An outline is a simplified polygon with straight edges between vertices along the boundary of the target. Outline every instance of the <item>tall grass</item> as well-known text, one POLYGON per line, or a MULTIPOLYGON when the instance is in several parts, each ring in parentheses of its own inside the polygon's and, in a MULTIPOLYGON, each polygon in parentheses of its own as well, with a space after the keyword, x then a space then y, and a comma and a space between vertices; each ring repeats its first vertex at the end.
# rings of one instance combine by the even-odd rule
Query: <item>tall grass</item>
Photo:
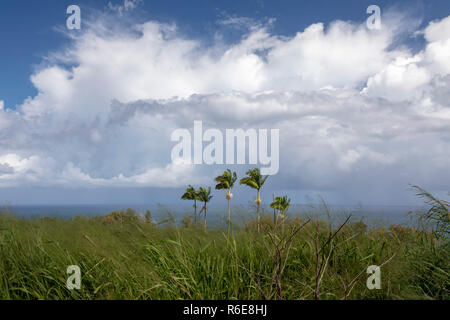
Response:
POLYGON ((243 226, 234 226, 232 235, 228 235, 222 230, 205 230, 200 226, 192 226, 186 219, 183 227, 168 226, 163 228, 141 220, 131 213, 124 213, 106 217, 87 218, 81 216, 68 220, 54 218, 24 219, 0 213, 0 299, 449 299, 449 239, 438 238, 433 232, 395 225, 390 228, 369 229, 364 223, 350 220, 333 223, 312 217, 285 219, 283 228, 275 226, 271 215, 261 217, 261 232, 257 231, 257 221, 249 221, 243 226), (381 265, 381 290, 369 290, 366 286, 366 270, 369 265, 381 265), (80 290, 67 290, 66 285, 68 265, 78 265, 81 269, 82 286, 80 290))

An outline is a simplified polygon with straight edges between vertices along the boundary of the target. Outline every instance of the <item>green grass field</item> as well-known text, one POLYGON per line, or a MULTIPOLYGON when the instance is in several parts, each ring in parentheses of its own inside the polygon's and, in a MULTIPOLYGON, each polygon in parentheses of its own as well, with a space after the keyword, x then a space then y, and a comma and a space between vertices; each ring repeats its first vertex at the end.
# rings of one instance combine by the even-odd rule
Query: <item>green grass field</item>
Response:
MULTIPOLYGON (((450 299, 450 247, 447 235, 399 226, 369 228, 361 222, 336 221, 332 224, 308 217, 285 220, 274 225, 272 216, 263 216, 258 233, 255 221, 249 221, 243 227, 234 226, 231 235, 223 230, 206 230, 201 226, 193 226, 187 218, 179 228, 174 225, 157 226, 129 211, 112 213, 106 217, 85 218, 81 216, 68 220, 54 218, 22 219, 6 214, 0 214, 0 299, 450 299), (381 289, 369 290, 365 283, 369 275, 365 271, 369 265, 381 265, 381 289), (67 290, 66 285, 68 265, 79 265, 82 283, 80 290, 67 290)), ((448 210, 446 227, 448 232, 448 210)))

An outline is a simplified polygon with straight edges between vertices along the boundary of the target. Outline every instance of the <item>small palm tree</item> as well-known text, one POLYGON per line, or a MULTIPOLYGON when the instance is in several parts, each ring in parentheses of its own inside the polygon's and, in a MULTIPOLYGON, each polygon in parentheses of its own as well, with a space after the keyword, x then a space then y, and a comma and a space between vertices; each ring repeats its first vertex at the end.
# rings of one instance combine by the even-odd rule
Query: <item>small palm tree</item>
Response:
POLYGON ((282 223, 283 222, 286 216, 286 213, 290 206, 291 199, 286 196, 282 196, 284 197, 275 197, 273 202, 270 205, 270 207, 279 211, 280 218, 282 219, 282 223))
POLYGON ((235 181, 236 183, 237 177, 236 172, 231 172, 231 170, 227 169, 223 174, 215 178, 215 182, 216 180, 217 184, 215 187, 217 190, 226 189, 227 191, 226 199, 228 200, 228 217, 227 226, 228 232, 230 232, 231 216, 231 214, 230 201, 233 195, 232 196, 231 189, 233 188, 235 181))
POLYGON ((211 187, 206 188, 200 187, 198 191, 198 200, 202 201, 204 204, 199 214, 200 216, 203 211, 204 211, 204 218, 205 230, 207 226, 207 216, 206 218, 207 210, 207 203, 211 200, 212 196, 210 195, 211 193, 211 187))
POLYGON ((264 178, 261 174, 259 168, 255 168, 246 172, 247 176, 243 178, 240 180, 240 184, 243 184, 257 190, 257 198, 255 202, 256 202, 257 206, 257 220, 258 232, 260 228, 260 203, 261 205, 260 191, 261 189, 268 177, 268 175, 267 174, 264 178))
POLYGON ((145 218, 145 222, 148 223, 152 223, 152 219, 151 212, 150 210, 146 210, 145 218))
POLYGON ((194 219, 195 225, 197 222, 197 208, 196 201, 199 200, 199 196, 197 190, 196 192, 195 188, 190 185, 189 185, 185 192, 182 196, 181 199, 184 200, 193 200, 194 202, 193 209, 194 207, 194 219))

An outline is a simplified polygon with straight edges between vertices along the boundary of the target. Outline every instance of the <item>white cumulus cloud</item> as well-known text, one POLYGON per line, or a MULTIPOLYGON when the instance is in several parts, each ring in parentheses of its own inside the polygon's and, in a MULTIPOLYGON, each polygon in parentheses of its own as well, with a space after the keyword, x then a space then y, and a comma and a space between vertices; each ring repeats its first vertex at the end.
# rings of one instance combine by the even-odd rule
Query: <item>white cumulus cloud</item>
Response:
MULTIPOLYGON (((448 188, 450 179, 450 27, 450 17, 430 23, 422 32, 426 42, 423 49, 415 53, 406 46, 396 46, 396 39, 403 30, 396 19, 390 19, 382 30, 372 31, 362 25, 337 20, 329 25, 314 23, 290 38, 271 33, 270 24, 253 25, 241 40, 230 44, 219 41, 207 47, 201 40, 184 37, 175 25, 151 21, 121 30, 105 28, 102 21, 97 21, 73 39, 69 47, 54 53, 52 63, 36 71, 30 78, 39 94, 25 100, 17 110, 4 110, 0 100, 0 186, 42 185, 179 187, 189 183, 201 182, 224 168, 215 166, 178 166, 170 163, 171 131, 180 127, 192 129, 194 120, 202 120, 206 126, 224 130, 228 128, 280 128, 280 172, 274 179, 280 188, 304 188, 317 189, 362 188, 367 184, 403 188, 410 182, 427 184, 438 190, 448 188)), ((122 12, 136 7, 140 1, 126 1, 119 7, 112 4, 111 8, 122 12)), ((251 21, 233 19, 223 24, 254 23, 251 21)))

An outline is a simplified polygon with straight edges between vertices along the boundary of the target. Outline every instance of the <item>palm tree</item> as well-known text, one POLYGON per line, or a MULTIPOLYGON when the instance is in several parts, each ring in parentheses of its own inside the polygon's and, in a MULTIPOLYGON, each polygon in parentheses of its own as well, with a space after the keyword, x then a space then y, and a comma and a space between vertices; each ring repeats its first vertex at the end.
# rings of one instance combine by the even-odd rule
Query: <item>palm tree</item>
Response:
POLYGON ((198 192, 195 189, 195 188, 190 185, 189 185, 185 192, 182 196, 181 199, 184 200, 194 200, 194 206, 193 204, 194 212, 194 219, 195 225, 197 222, 197 208, 196 201, 199 200, 198 192))
POLYGON ((260 203, 261 205, 260 191, 261 189, 268 177, 268 175, 267 174, 264 178, 261 174, 259 168, 255 168, 246 172, 247 176, 243 178, 240 180, 240 184, 244 184, 252 188, 257 190, 257 198, 255 202, 256 202, 257 206, 257 222, 258 230, 259 232, 260 226, 260 203))
POLYGON ((282 222, 283 222, 286 216, 286 213, 290 206, 291 199, 289 198, 288 200, 287 196, 282 196, 284 197, 275 197, 273 202, 270 205, 271 208, 278 210, 281 218, 282 218, 282 222))
POLYGON ((203 211, 205 211, 204 216, 205 230, 207 226, 207 220, 206 216, 207 210, 207 203, 211 200, 212 196, 210 195, 211 193, 211 187, 206 188, 200 187, 198 191, 198 200, 199 200, 205 203, 201 210, 199 214, 200 216, 203 211))
POLYGON ((230 232, 231 216, 231 214, 230 201, 233 195, 232 196, 231 189, 233 188, 235 181, 236 183, 237 177, 236 172, 232 173, 230 169, 227 169, 221 176, 217 176, 214 180, 218 183, 215 187, 217 190, 226 189, 227 191, 226 199, 228 200, 228 217, 227 226, 228 232, 230 232))

